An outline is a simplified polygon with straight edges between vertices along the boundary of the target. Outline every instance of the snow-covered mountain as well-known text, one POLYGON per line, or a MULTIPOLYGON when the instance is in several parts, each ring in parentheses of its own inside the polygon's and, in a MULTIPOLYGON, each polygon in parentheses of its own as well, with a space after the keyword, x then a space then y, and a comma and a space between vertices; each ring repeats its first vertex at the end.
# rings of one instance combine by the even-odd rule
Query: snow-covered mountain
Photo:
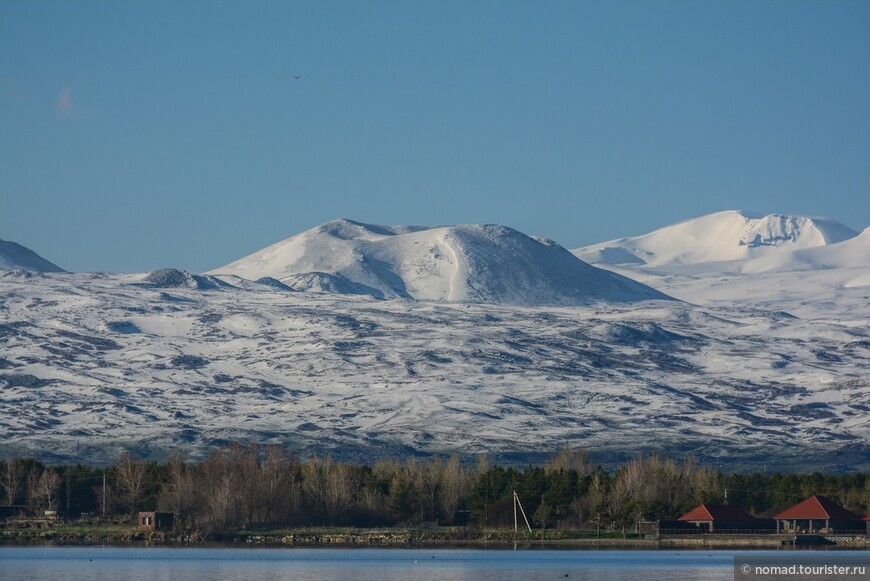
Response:
POLYGON ((376 226, 340 219, 316 227, 210 272, 214 275, 234 275, 248 279, 273 277, 298 290, 351 294, 366 294, 381 298, 411 298, 421 300, 506 304, 531 306, 587 304, 594 301, 627 302, 669 299, 664 294, 622 276, 590 266, 551 240, 533 238, 507 227, 496 225, 466 225, 428 228, 412 226, 376 226))
POLYGON ((204 276, 173 269, 130 275, 0 271, 0 455, 33 454, 47 460, 112 460, 123 447, 159 456, 182 448, 194 456, 230 441, 283 443, 296 449, 367 461, 405 453, 520 453, 525 460, 570 445, 586 446, 605 463, 652 451, 674 456, 690 454, 729 468, 870 469, 870 252, 870 229, 856 236, 834 222, 790 217, 754 218, 728 211, 586 252, 616 263, 594 269, 555 244, 499 226, 379 227, 342 220, 322 225, 204 276), (616 271, 683 300, 645 300, 665 296, 605 269, 616 271))
POLYGON ((832 219, 772 214, 763 216, 744 211, 723 211, 669 226, 644 235, 618 239, 577 249, 572 252, 586 262, 603 264, 658 267, 674 267, 724 263, 737 261, 745 262, 793 251, 839 243, 855 237, 858 233, 832 219))
POLYGON ((0 455, 32 454, 49 461, 73 459, 112 461, 123 448, 158 457, 183 449, 194 458, 230 441, 286 444, 303 454, 330 452, 343 458, 369 462, 412 453, 503 453, 526 462, 569 445, 587 446, 598 460, 610 463, 653 451, 681 458, 688 454, 727 468, 810 469, 866 469, 870 466, 870 336, 870 300, 852 305, 837 317, 798 318, 782 312, 741 307, 699 307, 684 302, 600 303, 577 307, 525 307, 485 304, 375 299, 370 296, 296 292, 278 286, 225 277, 225 284, 199 284, 191 274, 167 270, 153 275, 2 273, 0 282, 0 455))
POLYGON ((34 272, 64 272, 63 269, 43 258, 33 251, 15 242, 0 240, 0 270, 24 270, 34 272))
POLYGON ((597 265, 647 284, 681 300, 708 306, 745 306, 774 310, 785 310, 796 315, 817 318, 823 316, 848 321, 851 312, 870 301, 870 230, 858 234, 834 220, 780 215, 758 216, 745 212, 728 211, 713 214, 657 230, 649 234, 610 241, 574 250, 574 254, 597 265))

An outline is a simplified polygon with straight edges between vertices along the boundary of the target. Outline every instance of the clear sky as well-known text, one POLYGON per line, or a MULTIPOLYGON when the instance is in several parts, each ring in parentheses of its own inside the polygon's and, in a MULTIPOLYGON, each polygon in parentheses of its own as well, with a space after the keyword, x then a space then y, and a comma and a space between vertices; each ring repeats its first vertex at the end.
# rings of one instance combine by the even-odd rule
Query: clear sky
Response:
POLYGON ((859 230, 870 225, 870 2, 773 0, 685 1, 345 1, 77 1, 0 0, 0 238, 24 244, 69 270, 142 271, 162 267, 208 270, 338 216, 380 224, 500 223, 574 247, 643 232, 725 208, 829 216, 859 230))

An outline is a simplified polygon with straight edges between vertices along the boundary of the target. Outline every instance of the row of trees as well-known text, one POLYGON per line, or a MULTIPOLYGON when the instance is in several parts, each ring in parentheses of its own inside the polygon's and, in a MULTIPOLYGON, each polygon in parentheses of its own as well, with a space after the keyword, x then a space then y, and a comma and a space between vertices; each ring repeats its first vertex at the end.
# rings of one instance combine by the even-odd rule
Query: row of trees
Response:
POLYGON ((142 509, 174 512, 183 530, 214 531, 324 525, 373 526, 432 523, 486 527, 513 526, 513 494, 515 490, 536 527, 624 529, 635 521, 676 517, 703 502, 732 502, 764 517, 812 494, 822 494, 857 512, 866 512, 870 499, 870 478, 866 475, 724 474, 690 459, 682 462, 656 457, 632 460, 611 474, 590 462, 584 450, 566 449, 543 466, 513 467, 491 466, 485 455, 468 464, 456 457, 385 462, 363 465, 337 462, 330 457, 316 457, 303 461, 280 446, 237 445, 214 451, 203 461, 194 464, 176 456, 165 464, 140 460, 125 453, 108 469, 80 465, 47 467, 31 459, 10 459, 0 463, 0 501, 36 513, 47 508, 75 518, 81 514, 128 516, 142 509))

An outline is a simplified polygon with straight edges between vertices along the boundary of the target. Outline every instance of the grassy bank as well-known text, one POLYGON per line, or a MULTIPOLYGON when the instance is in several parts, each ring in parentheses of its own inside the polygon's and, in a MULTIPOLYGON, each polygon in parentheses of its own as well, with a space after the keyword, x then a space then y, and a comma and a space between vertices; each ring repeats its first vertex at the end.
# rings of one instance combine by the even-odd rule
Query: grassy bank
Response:
MULTIPOLYGON (((28 528, 0 529, 0 543, 5 544, 127 545, 150 544, 180 546, 274 546, 297 547, 492 547, 529 547, 654 549, 659 548, 775 548, 789 545, 791 537, 780 535, 694 535, 659 539, 652 535, 632 535, 624 539, 621 533, 603 533, 598 536, 594 530, 558 530, 518 533, 503 529, 475 530, 459 527, 437 527, 422 529, 396 527, 375 529, 337 528, 308 528, 269 530, 240 530, 212 533, 142 532, 131 525, 117 524, 59 525, 46 528, 28 528)), ((861 537, 843 547, 867 548, 866 540, 861 537)))
POLYGON ((122 524, 60 524, 55 526, 38 528, 12 528, 0 529, 0 543, 17 544, 50 542, 57 544, 119 544, 142 543, 193 545, 212 543, 234 545, 313 546, 368 546, 397 547, 420 546, 479 546, 525 544, 563 544, 625 546, 655 546, 657 541, 633 535, 624 540, 621 533, 603 533, 597 537, 595 531, 563 531, 559 530, 518 533, 505 529, 474 530, 463 527, 433 527, 424 529, 395 527, 372 529, 346 528, 307 528, 264 530, 236 530, 210 533, 196 532, 191 533, 138 531, 135 526, 122 524))

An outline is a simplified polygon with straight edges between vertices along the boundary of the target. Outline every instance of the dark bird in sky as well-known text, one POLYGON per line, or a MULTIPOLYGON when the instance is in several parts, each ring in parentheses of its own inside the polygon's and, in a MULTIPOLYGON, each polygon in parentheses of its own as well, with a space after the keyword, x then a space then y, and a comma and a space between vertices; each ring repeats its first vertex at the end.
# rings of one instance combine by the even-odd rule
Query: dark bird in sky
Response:
POLYGON ((293 78, 297 80, 301 79, 302 77, 302 75, 294 75, 293 78))

